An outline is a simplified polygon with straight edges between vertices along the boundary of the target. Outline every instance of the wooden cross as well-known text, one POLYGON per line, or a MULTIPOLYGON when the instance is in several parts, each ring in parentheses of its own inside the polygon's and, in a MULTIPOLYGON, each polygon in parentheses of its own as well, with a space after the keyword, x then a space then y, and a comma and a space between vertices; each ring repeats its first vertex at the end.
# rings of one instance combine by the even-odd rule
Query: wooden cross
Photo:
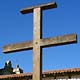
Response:
POLYGON ((75 43, 77 42, 77 35, 75 34, 71 34, 57 37, 51 38, 49 38, 41 39, 41 34, 42 36, 41 29, 42 17, 41 13, 42 15, 42 10, 51 9, 52 8, 56 8, 57 6, 57 4, 55 3, 49 3, 47 4, 41 5, 33 7, 22 9, 21 12, 22 14, 31 13, 33 12, 34 14, 34 22, 33 37, 33 41, 31 41, 20 43, 15 44, 7 45, 3 47, 3 52, 6 53, 14 52, 26 50, 33 49, 33 80, 42 80, 42 52, 41 54, 42 50, 41 52, 42 47, 56 46, 61 45, 75 43))

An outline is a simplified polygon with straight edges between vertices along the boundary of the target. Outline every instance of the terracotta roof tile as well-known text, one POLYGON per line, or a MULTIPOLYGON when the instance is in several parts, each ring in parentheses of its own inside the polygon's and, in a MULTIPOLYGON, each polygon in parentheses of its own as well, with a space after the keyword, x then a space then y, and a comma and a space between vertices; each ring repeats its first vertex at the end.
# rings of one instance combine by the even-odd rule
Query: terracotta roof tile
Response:
MULTIPOLYGON (((74 72, 80 72, 80 68, 71 68, 73 69, 69 69, 59 70, 54 70, 43 72, 43 75, 51 74, 55 74, 58 73, 56 74, 60 73, 64 73, 65 71, 65 73, 69 72, 73 73, 72 72, 76 73, 74 72)), ((32 73, 24 73, 20 74, 16 74, 6 75, 2 75, 1 74, 0 79, 9 78, 14 78, 27 77, 31 77, 32 75, 32 73)))
POLYGON ((80 72, 80 68, 71 68, 73 69, 68 69, 58 70, 54 70, 43 72, 43 74, 53 74, 58 73, 71 72, 80 72))

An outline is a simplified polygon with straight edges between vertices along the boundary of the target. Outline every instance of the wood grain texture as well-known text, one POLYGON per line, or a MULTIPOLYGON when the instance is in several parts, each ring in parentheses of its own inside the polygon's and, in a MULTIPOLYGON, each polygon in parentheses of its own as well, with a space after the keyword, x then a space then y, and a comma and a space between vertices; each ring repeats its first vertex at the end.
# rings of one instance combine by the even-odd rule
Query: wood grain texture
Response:
MULTIPOLYGON (((51 38, 48 38, 40 39, 40 46, 45 47, 53 46, 62 45, 68 44, 77 43, 77 35, 75 34, 67 34, 69 35, 59 36, 51 38)), ((33 41, 27 41, 29 42, 24 42, 15 44, 7 45, 3 47, 3 51, 4 53, 8 53, 20 51, 26 50, 33 49, 33 41)))
POLYGON ((57 4, 54 2, 50 3, 37 6, 26 8, 25 8, 19 11, 23 14, 32 13, 34 11, 32 10, 38 7, 42 8, 41 9, 41 10, 45 10, 55 8, 57 7, 57 4))
POLYGON ((41 62, 42 58, 42 57, 41 53, 42 55, 41 51, 42 53, 40 45, 41 31, 41 8, 35 8, 34 11, 34 27, 33 31, 34 29, 33 36, 33 80, 42 80, 42 75, 41 77, 42 72, 41 68, 42 70, 41 66, 42 67, 41 63, 42 65, 42 60, 41 62))

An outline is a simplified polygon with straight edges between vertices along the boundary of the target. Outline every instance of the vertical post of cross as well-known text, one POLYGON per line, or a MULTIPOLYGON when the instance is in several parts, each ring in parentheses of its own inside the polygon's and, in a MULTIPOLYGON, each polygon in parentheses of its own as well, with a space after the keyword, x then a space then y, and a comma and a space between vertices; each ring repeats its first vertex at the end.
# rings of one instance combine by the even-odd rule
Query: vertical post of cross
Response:
POLYGON ((34 28, 33 37, 34 35, 33 40, 33 80, 42 80, 42 60, 41 57, 42 59, 42 55, 41 51, 42 53, 40 45, 41 33, 41 24, 42 20, 41 19, 42 15, 41 17, 42 12, 40 7, 36 7, 38 8, 34 8, 33 12, 34 14, 34 21, 33 19, 34 25, 34 26, 33 30, 34 28))

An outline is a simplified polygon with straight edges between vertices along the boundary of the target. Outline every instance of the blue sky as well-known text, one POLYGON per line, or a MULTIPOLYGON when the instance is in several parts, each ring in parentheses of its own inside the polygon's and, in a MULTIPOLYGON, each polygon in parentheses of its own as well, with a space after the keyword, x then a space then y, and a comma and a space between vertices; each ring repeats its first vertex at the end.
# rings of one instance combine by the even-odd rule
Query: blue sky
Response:
POLYGON ((80 68, 80 49, 80 39, 79 41, 80 35, 80 0, 0 0, 0 67, 1 69, 4 65, 5 61, 10 60, 11 60, 14 68, 16 65, 17 64, 21 65, 20 66, 24 71, 25 72, 32 72, 32 50, 28 51, 16 52, 17 53, 7 54, 2 53, 2 48, 4 45, 16 43, 21 42, 28 41, 33 39, 33 14, 31 13, 26 15, 22 15, 19 11, 23 8, 37 5, 45 3, 54 2, 56 2, 58 6, 56 9, 54 9, 43 11, 43 26, 42 30, 43 34, 43 38, 47 38, 52 37, 59 36, 67 34, 73 33, 77 34, 78 38, 78 42, 77 44, 73 44, 61 46, 46 48, 43 49, 43 69, 44 71, 47 70, 64 69, 67 68, 80 68))

